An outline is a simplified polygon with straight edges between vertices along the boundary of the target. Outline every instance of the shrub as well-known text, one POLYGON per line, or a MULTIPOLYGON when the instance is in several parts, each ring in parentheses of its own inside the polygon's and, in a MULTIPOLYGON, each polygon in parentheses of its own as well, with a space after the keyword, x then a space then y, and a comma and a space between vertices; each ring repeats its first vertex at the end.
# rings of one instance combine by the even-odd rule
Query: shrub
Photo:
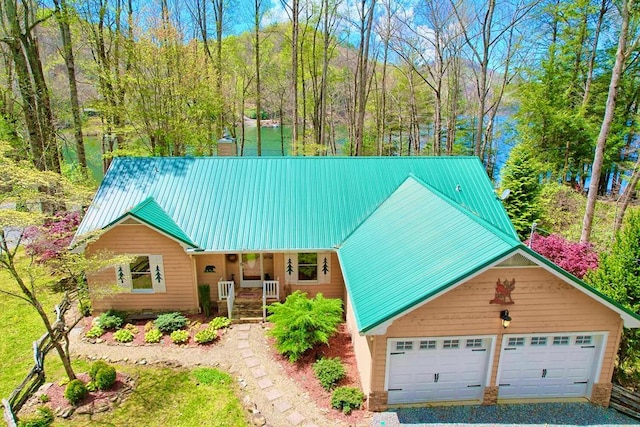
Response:
POLYGON ((171 339, 173 343, 178 344, 182 344, 188 342, 189 338, 189 332, 185 330, 177 330, 173 332, 172 332, 170 336, 171 339))
POLYGON ((96 387, 100 390, 107 390, 112 387, 116 380, 116 369, 112 366, 106 366, 98 371, 94 380, 96 387))
POLYGON ((211 320, 208 327, 212 329, 220 329, 228 327, 231 323, 231 320, 226 317, 222 316, 220 317, 215 317, 215 318, 211 320))
POLYGON ((209 343, 217 339, 217 330, 209 327, 196 333, 194 337, 194 341, 199 344, 204 344, 209 343))
POLYGON ((82 381, 76 379, 69 382, 66 387, 64 395, 67 400, 74 406, 78 403, 82 401, 87 395, 88 391, 85 385, 82 381))
POLYGON ((41 394, 39 397, 40 402, 45 403, 49 402, 50 399, 48 395, 46 394, 41 394))
POLYGON ((84 317, 88 317, 91 315, 92 309, 92 305, 90 301, 84 300, 80 300, 78 303, 78 309, 80 312, 84 317))
POLYGON ((153 321, 149 321, 145 324, 144 329, 144 331, 145 333, 150 331, 154 329, 156 329, 155 325, 153 321))
POLYGON ((274 323, 274 328, 267 333, 276 339, 276 347, 279 352, 287 356, 292 363, 298 360, 304 352, 319 343, 327 343, 330 337, 336 333, 338 326, 342 321, 342 301, 338 299, 327 299, 320 293, 313 299, 307 298, 306 294, 296 290, 293 294, 289 295, 284 303, 275 302, 266 308, 272 314, 266 319, 274 323))
POLYGON ((163 335, 161 331, 159 329, 155 328, 145 333, 145 337, 144 338, 146 343, 159 343, 161 340, 163 335))
POLYGON ((331 404, 333 408, 341 410, 346 415, 350 414, 353 409, 361 409, 364 398, 364 394, 359 389, 352 387, 339 387, 334 390, 331 399, 331 404))
POLYGON ((108 330, 115 330, 120 328, 124 322, 125 317, 124 313, 113 310, 109 310, 98 317, 95 323, 102 328, 108 330))
POLYGON ((133 333, 130 331, 126 329, 118 329, 113 335, 114 340, 115 340, 122 343, 127 343, 133 341, 134 337, 133 333))
POLYGON ((198 291, 199 303, 203 313, 206 317, 210 316, 211 310, 210 284, 202 284, 198 286, 198 291))
POLYGON ((47 427, 51 425, 54 421, 55 417, 51 409, 47 407, 42 407, 37 409, 38 413, 37 416, 24 420, 19 421, 18 426, 21 427, 47 427))
POLYGON ((313 370, 323 388, 327 390, 334 388, 337 383, 346 376, 346 372, 344 366, 339 358, 323 358, 313 363, 313 370))
POLYGON ((572 242, 557 234, 552 234, 548 236, 543 236, 535 232, 532 241, 525 242, 535 251, 552 261, 556 264, 579 278, 583 278, 587 272, 598 268, 599 257, 593 246, 589 243, 572 242))
POLYGON ((129 330, 131 332, 135 335, 139 333, 139 331, 138 327, 130 323, 127 323, 124 327, 123 329, 129 330))
POLYGON ((109 365, 105 362, 101 360, 97 360, 99 361, 94 362, 89 369, 88 373, 91 379, 95 381, 97 373, 102 369, 109 367, 109 365))
POLYGON ((94 325, 90 330, 85 333, 85 336, 89 338, 98 338, 102 336, 105 332, 105 330, 101 327, 97 325, 94 325))
POLYGON ((159 329, 164 333, 171 333, 177 330, 184 328, 187 324, 188 319, 178 312, 160 314, 154 322, 155 326, 159 329))

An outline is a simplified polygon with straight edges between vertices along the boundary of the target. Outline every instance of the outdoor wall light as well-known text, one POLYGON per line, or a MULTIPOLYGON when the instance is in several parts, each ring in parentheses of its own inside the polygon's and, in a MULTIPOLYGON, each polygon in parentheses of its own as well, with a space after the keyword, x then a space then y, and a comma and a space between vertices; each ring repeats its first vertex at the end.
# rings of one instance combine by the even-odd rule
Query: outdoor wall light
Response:
POLYGON ((509 311, 508 310, 504 310, 500 312, 500 318, 502 321, 502 326, 506 329, 509 325, 512 319, 509 315, 509 311))

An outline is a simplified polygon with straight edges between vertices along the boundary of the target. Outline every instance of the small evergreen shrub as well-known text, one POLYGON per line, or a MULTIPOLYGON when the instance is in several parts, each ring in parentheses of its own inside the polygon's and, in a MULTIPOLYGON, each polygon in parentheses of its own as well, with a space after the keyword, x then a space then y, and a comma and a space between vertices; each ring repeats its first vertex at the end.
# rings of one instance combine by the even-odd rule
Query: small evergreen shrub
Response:
POLYGON ((352 387, 339 387, 334 390, 331 399, 331 404, 333 408, 340 410, 347 415, 351 413, 353 409, 360 409, 364 400, 364 394, 359 389, 352 387))
POLYGON ((198 291, 199 303, 203 313, 205 316, 209 317, 211 313, 211 306, 210 285, 208 284, 202 284, 198 286, 198 291))
POLYGON ((113 335, 114 340, 115 340, 122 343, 127 343, 133 341, 134 337, 133 333, 130 331, 126 329, 118 329, 113 335))
POLYGON ((178 330, 186 327, 188 320, 185 316, 178 312, 172 312, 159 315, 154 322, 155 326, 163 332, 168 334, 178 330))
POLYGON ((67 400, 74 406, 78 403, 82 401, 87 395, 88 391, 85 385, 82 381, 76 379, 69 382, 66 387, 64 395, 67 400))
POLYGON ((161 331, 158 328, 154 328, 145 333, 145 338, 144 338, 146 343, 159 343, 161 340, 163 335, 161 331))
POLYGON ((106 366, 98 371, 94 380, 96 387, 100 390, 107 390, 112 387, 116 380, 116 369, 112 366, 106 366))
POLYGON ((92 309, 92 305, 90 301, 82 300, 78 302, 78 308, 79 312, 84 316, 82 317, 88 317, 91 315, 92 309))
POLYGON ((103 328, 98 325, 94 325, 90 330, 85 333, 86 338, 98 338, 102 336, 105 332, 103 328))
POLYGON ((96 320, 96 324, 102 328, 108 330, 115 330, 120 328, 124 322, 125 318, 124 313, 113 310, 109 310, 99 316, 96 320))
POLYGON ((339 358, 323 358, 313 363, 313 370, 320 383, 325 390, 329 390, 335 387, 338 382, 346 376, 346 371, 343 364, 339 358))
POLYGON ((37 408, 38 414, 34 417, 19 421, 18 424, 19 427, 49 427, 53 422, 55 418, 53 412, 50 408, 46 407, 37 408))
POLYGON ((39 397, 40 402, 45 403, 49 402, 50 399, 48 395, 46 394, 41 394, 39 397))
POLYGON ((291 362, 297 361, 305 351, 320 343, 327 343, 330 337, 336 333, 339 325, 342 321, 342 301, 338 299, 326 299, 320 292, 312 299, 307 298, 307 294, 296 290, 293 294, 289 295, 284 303, 276 302, 266 308, 271 314, 267 319, 275 325, 268 333, 276 339, 276 348, 282 354, 287 356, 291 362))
POLYGON ((144 332, 146 333, 154 329, 156 329, 155 325, 153 321, 149 321, 145 324, 144 328, 144 332))
POLYGON ((199 344, 204 344, 212 342, 216 340, 218 336, 217 335, 217 330, 213 329, 209 327, 196 333, 194 337, 194 341, 199 344))
POLYGON ((210 321, 209 326, 209 328, 214 329, 220 329, 228 327, 231 323, 231 320, 226 317, 222 316, 218 317, 216 317, 210 321))
POLYGON ((127 323, 124 327, 123 329, 129 330, 133 334, 135 335, 139 333, 139 331, 138 327, 130 323, 127 323))
POLYGON ((90 367, 88 373, 91 379, 95 381, 97 373, 102 369, 109 367, 109 365, 105 362, 101 360, 98 360, 93 363, 90 367))
POLYGON ((185 330, 177 330, 173 332, 172 332, 170 336, 171 339, 173 343, 178 344, 183 344, 189 341, 189 332, 185 330))

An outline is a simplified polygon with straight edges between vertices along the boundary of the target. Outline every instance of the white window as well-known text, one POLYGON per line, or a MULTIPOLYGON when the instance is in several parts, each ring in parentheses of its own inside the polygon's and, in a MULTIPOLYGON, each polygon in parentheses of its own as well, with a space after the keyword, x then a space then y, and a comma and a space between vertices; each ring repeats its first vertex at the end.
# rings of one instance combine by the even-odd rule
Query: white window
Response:
POLYGON ((163 264, 161 255, 136 255, 133 259, 130 264, 121 264, 116 267, 116 278, 118 285, 134 293, 147 293, 166 292, 163 264))
POLYGON ((531 340, 530 344, 533 346, 545 346, 547 343, 547 337, 532 337, 531 340))
POLYGON ((578 345, 588 345, 592 344, 592 336, 576 336, 575 344, 578 345))
POLYGON ((298 281, 317 281, 318 277, 318 253, 298 253, 298 281))
POLYGON ((425 341, 420 341, 420 348, 421 350, 425 350, 436 349, 436 341, 434 340, 423 340, 425 341))
POLYGON ((294 284, 300 283, 303 284, 327 284, 331 282, 331 260, 332 254, 329 252, 302 252, 300 253, 291 253, 285 254, 284 267, 285 283, 294 284))
POLYGON ((408 350, 412 350, 413 346, 413 342, 411 341, 400 341, 396 342, 396 351, 408 350))
POLYGON ((525 342, 525 338, 523 337, 510 337, 508 340, 508 346, 524 346, 525 342))
POLYGON ((446 349, 455 349, 459 348, 459 340, 455 339, 456 340, 444 340, 443 343, 443 348, 446 349))
POLYGON ((482 348, 483 344, 483 340, 478 338, 474 339, 467 339, 466 342, 466 348, 482 348))
POLYGON ((569 337, 567 336, 554 336, 553 341, 553 345, 568 345, 569 343, 569 337))

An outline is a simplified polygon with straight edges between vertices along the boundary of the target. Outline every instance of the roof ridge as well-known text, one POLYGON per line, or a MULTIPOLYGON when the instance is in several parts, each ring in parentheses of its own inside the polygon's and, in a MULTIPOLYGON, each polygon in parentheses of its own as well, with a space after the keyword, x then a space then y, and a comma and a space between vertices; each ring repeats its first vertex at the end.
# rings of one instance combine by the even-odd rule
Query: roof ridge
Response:
MULTIPOLYGON (((452 206, 457 209, 470 218, 479 223, 483 227, 487 228, 507 243, 511 243, 515 242, 518 244, 523 244, 520 240, 510 236, 498 227, 493 224, 459 203, 440 191, 430 185, 412 173, 410 173, 408 178, 413 178, 417 182, 452 206)), ((406 182, 406 180, 402 183, 406 182)))

